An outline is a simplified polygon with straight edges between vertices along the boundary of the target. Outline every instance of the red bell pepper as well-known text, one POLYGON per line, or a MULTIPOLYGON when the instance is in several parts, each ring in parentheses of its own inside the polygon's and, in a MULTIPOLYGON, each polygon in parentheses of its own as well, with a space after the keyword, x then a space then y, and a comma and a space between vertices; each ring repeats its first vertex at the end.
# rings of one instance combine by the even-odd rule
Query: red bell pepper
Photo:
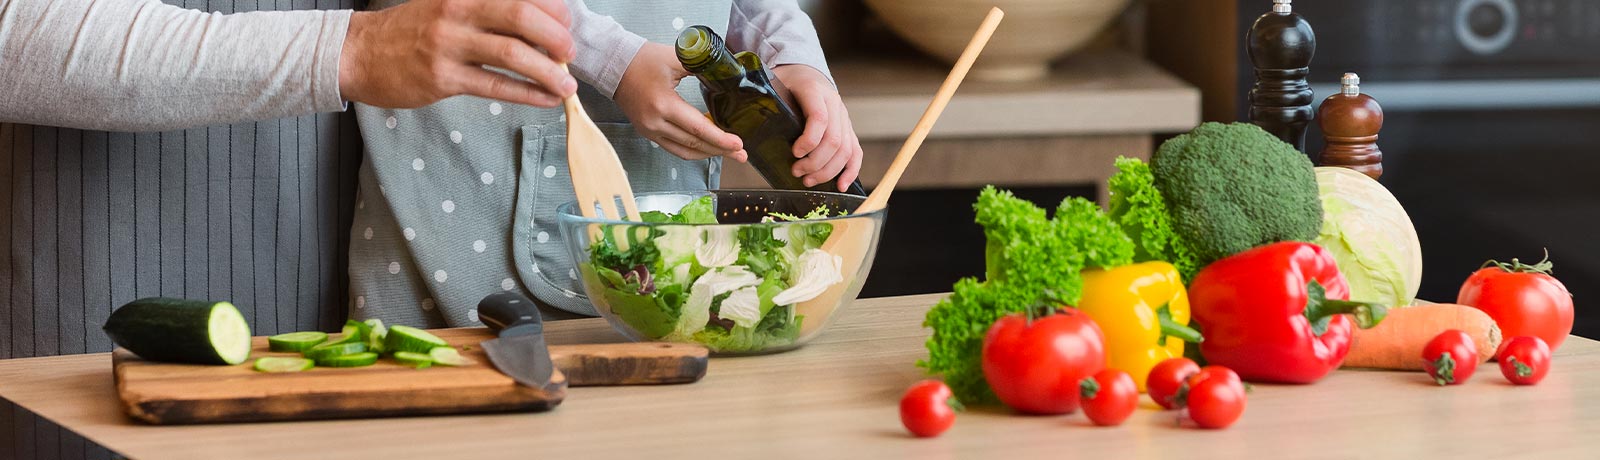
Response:
POLYGON ((1297 242, 1283 242, 1261 246, 1215 262, 1198 273, 1188 289, 1192 316, 1207 338, 1198 347, 1207 362, 1233 368, 1244 380, 1283 383, 1312 383, 1338 367, 1349 352, 1353 322, 1364 329, 1376 325, 1388 312, 1382 305, 1348 301, 1349 287, 1330 254, 1317 245, 1297 242))

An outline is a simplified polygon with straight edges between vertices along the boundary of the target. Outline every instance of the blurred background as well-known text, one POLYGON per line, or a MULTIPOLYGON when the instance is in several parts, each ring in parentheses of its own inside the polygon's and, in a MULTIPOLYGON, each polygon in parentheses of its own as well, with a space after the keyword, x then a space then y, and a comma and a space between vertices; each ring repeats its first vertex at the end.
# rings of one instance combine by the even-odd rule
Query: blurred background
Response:
MULTIPOLYGON (((955 280, 983 272, 982 233, 972 221, 971 204, 982 184, 997 184, 1048 206, 1070 195, 1105 200, 1103 182, 1116 155, 1147 158, 1160 142, 1203 121, 1243 121, 1253 77, 1242 39, 1255 19, 1272 8, 1271 0, 802 0, 815 20, 869 157, 862 177, 876 179, 900 144, 987 6, 996 4, 1009 12, 1005 23, 919 155, 892 201, 890 222, 863 297, 948 291, 955 280)), ((1362 91, 1382 103, 1386 119, 1378 143, 1385 155, 1382 181, 1408 209, 1424 247, 1424 278, 1420 298, 1452 302, 1463 279, 1487 259, 1537 260, 1548 247, 1557 275, 1574 294, 1578 310, 1575 334, 1600 338, 1600 319, 1585 309, 1600 276, 1600 180, 1600 74, 1600 0, 1302 0, 1292 6, 1313 26, 1318 42, 1310 77, 1318 102, 1337 91, 1339 76, 1348 71, 1362 75, 1362 91)), ((732 169, 724 185, 760 184, 752 173, 732 169)), ((1313 121, 1306 150, 1314 154, 1322 150, 1322 134, 1313 121)))

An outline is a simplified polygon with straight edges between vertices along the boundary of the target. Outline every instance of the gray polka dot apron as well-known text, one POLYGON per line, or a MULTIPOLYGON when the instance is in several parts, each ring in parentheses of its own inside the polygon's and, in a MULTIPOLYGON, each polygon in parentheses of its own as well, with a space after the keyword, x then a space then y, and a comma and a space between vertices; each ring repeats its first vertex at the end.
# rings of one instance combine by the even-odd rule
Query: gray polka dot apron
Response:
MULTIPOLYGON (((565 117, 561 108, 544 109, 461 95, 416 110, 391 110, 357 104, 356 111, 365 148, 350 250, 351 317, 427 327, 477 326, 476 303, 492 292, 515 289, 534 296, 548 316, 563 317, 597 314, 582 290, 557 226, 556 207, 575 199, 566 161, 565 117)), ((635 192, 715 189, 720 173, 720 160, 685 161, 638 135, 613 101, 581 82, 579 93, 586 110, 615 147, 635 192)), ((671 44, 684 26, 699 24, 722 26, 728 24, 731 1, 661 1, 587 0, 590 11, 611 16, 630 31, 657 43, 671 44)), ((705 111, 697 84, 691 77, 677 88, 685 100, 705 111)), ((373 1, 372 8, 394 6, 402 0, 373 1)))

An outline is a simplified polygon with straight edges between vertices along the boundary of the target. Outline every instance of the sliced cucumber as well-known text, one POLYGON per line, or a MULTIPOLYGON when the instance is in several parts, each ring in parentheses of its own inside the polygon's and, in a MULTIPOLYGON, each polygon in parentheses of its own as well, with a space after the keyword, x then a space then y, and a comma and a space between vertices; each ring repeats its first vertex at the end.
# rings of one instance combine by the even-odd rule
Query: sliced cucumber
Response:
POLYGON ((261 372, 272 373, 298 372, 313 368, 313 361, 309 359, 294 357, 263 357, 257 359, 254 364, 254 370, 261 372))
POLYGON ((328 340, 328 334, 320 331, 302 331, 276 335, 268 337, 270 350, 276 352, 302 352, 328 340))
POLYGON ((427 353, 435 348, 449 346, 446 342, 434 335, 423 330, 412 327, 400 325, 394 325, 388 329, 385 340, 386 350, 395 352, 404 351, 419 353, 427 353))
POLYGON ((384 341, 387 334, 387 330, 380 319, 370 319, 363 322, 368 326, 367 341, 369 351, 381 354, 387 352, 384 341))
POLYGON ((249 325, 232 303, 166 298, 146 298, 133 301, 117 309, 111 314, 103 328, 113 342, 145 359, 156 361, 203 364, 240 364, 248 358, 251 346, 249 325))
POLYGON ((363 342, 350 342, 346 343, 327 343, 315 346, 303 352, 305 357, 319 362, 325 358, 349 355, 367 352, 367 345, 363 342))
POLYGON ((350 320, 342 328, 340 338, 331 343, 341 343, 366 342, 367 338, 366 328, 367 324, 356 321, 350 320))
POLYGON ((328 357, 316 359, 316 365, 330 367, 360 367, 374 364, 378 359, 378 354, 369 352, 361 352, 347 355, 328 357))
POLYGON ((432 349, 429 353, 429 357, 436 363, 449 366, 465 366, 474 364, 477 362, 461 355, 456 349, 449 347, 439 347, 432 349))
MULTIPOLYGON (((412 366, 419 369, 430 367, 434 362, 433 358, 427 354, 401 351, 393 354, 395 360, 404 365, 412 366)), ((439 350, 444 348, 435 348, 439 350)))

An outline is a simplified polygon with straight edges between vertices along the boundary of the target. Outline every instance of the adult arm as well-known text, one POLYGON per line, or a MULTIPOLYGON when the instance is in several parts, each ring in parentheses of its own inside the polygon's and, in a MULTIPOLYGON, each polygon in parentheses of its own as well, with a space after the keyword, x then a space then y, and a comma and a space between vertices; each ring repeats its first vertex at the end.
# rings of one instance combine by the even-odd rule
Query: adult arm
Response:
POLYGON ((140 131, 167 129, 342 110, 346 99, 387 107, 416 107, 462 93, 551 107, 577 86, 541 49, 564 61, 573 55, 566 8, 559 0, 422 0, 377 12, 323 11, 254 12, 228 15, 183 9, 153 0, 0 0, 0 111, 0 122, 17 122, 99 130, 140 131), (482 69, 482 64, 509 69, 532 80, 515 79, 482 69))

